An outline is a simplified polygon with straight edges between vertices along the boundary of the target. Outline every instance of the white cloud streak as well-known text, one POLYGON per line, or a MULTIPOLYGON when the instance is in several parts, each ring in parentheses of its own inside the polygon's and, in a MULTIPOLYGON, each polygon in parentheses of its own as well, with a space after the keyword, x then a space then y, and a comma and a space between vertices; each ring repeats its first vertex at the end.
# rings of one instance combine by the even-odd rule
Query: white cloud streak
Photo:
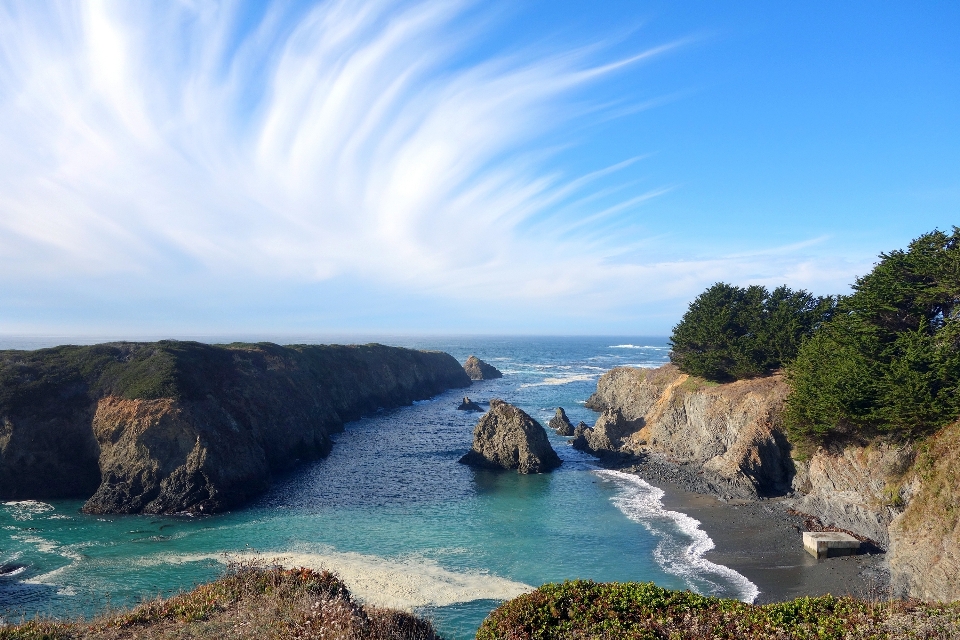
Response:
MULTIPOLYGON (((176 286, 195 277, 256 288, 283 281, 311 282, 345 276, 441 297, 496 297, 530 309, 573 295, 577 303, 612 306, 629 294, 649 301, 694 293, 706 282, 751 274, 755 257, 698 261, 611 260, 638 237, 604 233, 597 225, 631 223, 648 202, 668 192, 673 185, 603 190, 594 183, 628 167, 637 159, 616 158, 582 176, 551 168, 544 138, 590 110, 582 91, 642 62, 651 62, 684 43, 657 44, 620 59, 597 60, 597 48, 531 53, 504 52, 477 59, 463 53, 477 36, 457 20, 474 7, 462 1, 396 4, 375 0, 332 0, 298 12, 277 3, 243 29, 249 10, 235 3, 186 1, 152 4, 105 1, 43 3, 31 1, 0 3, 0 260, 6 277, 74 281, 90 277, 132 278, 143 286, 176 286), (592 234, 588 245, 573 237, 586 226, 592 234)), ((804 269, 795 259, 780 271, 804 269)))

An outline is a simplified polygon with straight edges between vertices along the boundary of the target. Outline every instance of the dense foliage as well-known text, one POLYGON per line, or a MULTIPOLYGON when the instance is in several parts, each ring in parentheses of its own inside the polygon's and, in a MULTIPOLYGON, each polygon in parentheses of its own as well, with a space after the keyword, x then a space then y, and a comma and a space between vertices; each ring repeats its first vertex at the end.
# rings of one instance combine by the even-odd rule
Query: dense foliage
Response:
POLYGON ((718 382, 724 382, 768 374, 795 358, 801 344, 832 313, 835 303, 833 298, 815 297, 804 290, 794 291, 783 285, 770 292, 762 286, 737 287, 717 282, 694 300, 671 336, 671 359, 684 372, 718 382))
POLYGON ((758 605, 660 588, 651 583, 600 583, 579 580, 555 584, 548 584, 504 604, 490 614, 477 632, 477 640, 555 640, 577 638, 621 640, 686 639, 766 639, 770 638, 867 639, 936 638, 955 637, 960 631, 960 605, 921 605, 894 601, 881 603, 832 596, 799 598, 788 602, 758 605))
POLYGON ((884 254, 871 273, 856 280, 854 293, 841 299, 836 312, 801 349, 795 361, 787 369, 792 390, 784 417, 792 434, 800 438, 820 440, 830 436, 889 434, 901 437, 919 436, 960 417, 960 281, 960 228, 949 234, 936 230, 912 241, 907 250, 884 254))

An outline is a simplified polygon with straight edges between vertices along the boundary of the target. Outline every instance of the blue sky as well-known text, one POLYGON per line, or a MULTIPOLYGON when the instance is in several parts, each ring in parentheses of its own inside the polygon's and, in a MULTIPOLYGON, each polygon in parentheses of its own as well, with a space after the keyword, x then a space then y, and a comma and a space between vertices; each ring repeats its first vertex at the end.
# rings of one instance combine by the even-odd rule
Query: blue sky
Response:
POLYGON ((868 272, 878 253, 904 246, 920 233, 958 223, 960 188, 960 5, 943 3, 599 2, 272 2, 30 2, 0 2, 0 334, 139 336, 374 333, 668 334, 692 298, 713 282, 785 284, 819 294, 844 293, 855 276, 868 272))

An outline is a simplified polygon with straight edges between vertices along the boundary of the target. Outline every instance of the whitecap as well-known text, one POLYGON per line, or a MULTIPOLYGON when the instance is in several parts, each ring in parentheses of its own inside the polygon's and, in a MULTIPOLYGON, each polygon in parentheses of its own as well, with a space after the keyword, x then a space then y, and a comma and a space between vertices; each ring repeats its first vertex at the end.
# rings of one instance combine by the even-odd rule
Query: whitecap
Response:
POLYGON ((594 380, 598 374, 576 374, 560 377, 549 377, 544 379, 540 382, 532 383, 525 383, 520 385, 520 388, 536 387, 541 386, 552 386, 563 385, 578 382, 585 382, 594 380))
POLYGON ((395 559, 357 553, 329 551, 324 553, 290 552, 251 554, 220 554, 168 555, 143 559, 137 564, 152 564, 161 562, 180 563, 213 560, 223 563, 240 560, 265 560, 287 567, 304 567, 335 572, 359 600, 372 605, 409 610, 427 606, 439 607, 479 600, 508 600, 533 590, 532 586, 482 571, 467 571, 457 572, 446 569, 433 560, 417 556, 395 559))
POLYGON ((3 503, 11 517, 15 520, 22 521, 28 521, 33 519, 33 517, 54 510, 53 506, 43 502, 32 500, 26 500, 24 501, 12 501, 3 503))
POLYGON ((629 349, 640 349, 663 350, 667 350, 671 347, 643 345, 623 344, 620 345, 614 345, 608 346, 608 348, 629 349))
POLYGON ((714 542, 700 527, 699 521, 685 514, 665 509, 662 502, 664 491, 631 474, 609 470, 597 470, 597 475, 616 484, 621 490, 612 500, 616 507, 630 519, 641 524, 660 539, 654 554, 655 561, 666 572, 682 578, 692 590, 711 595, 723 595, 726 590, 733 589, 738 599, 749 603, 754 601, 760 592, 758 586, 738 572, 728 567, 711 562, 703 557, 705 553, 714 548, 714 542), (661 523, 670 523, 670 527, 656 526, 661 523))

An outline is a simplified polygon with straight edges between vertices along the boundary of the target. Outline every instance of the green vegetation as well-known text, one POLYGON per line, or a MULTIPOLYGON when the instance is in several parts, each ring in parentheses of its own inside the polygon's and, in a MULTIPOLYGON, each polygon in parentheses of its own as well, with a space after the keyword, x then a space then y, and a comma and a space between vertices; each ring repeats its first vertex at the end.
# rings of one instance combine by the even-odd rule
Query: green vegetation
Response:
POLYGON ((756 605, 660 588, 651 583, 598 583, 578 580, 556 584, 547 584, 534 591, 507 602, 491 613, 478 631, 477 640, 554 640, 580 638, 619 640, 688 639, 724 639, 813 638, 824 640, 935 638, 957 637, 960 632, 960 603, 948 605, 926 605, 904 602, 870 602, 847 597, 805 597, 782 603, 756 605))
POLYGON ((72 621, 38 620, 0 628, 0 640, 69 640, 138 638, 144 640, 201 638, 284 639, 393 640, 439 640, 430 623, 403 612, 362 605, 353 600, 346 586, 333 574, 305 569, 286 570, 255 564, 234 566, 224 578, 174 597, 149 601, 130 611, 108 614, 89 621, 72 621))
POLYGON ((799 441, 822 441, 831 437, 871 437, 882 433, 901 438, 922 436, 957 419, 960 412, 960 270, 960 228, 949 234, 935 230, 912 241, 907 250, 884 254, 871 273, 856 280, 853 294, 842 298, 831 320, 823 324, 810 340, 805 343, 787 372, 792 391, 787 402, 785 421, 792 436, 799 441))
POLYGON ((694 300, 671 336, 671 360, 684 372, 717 382, 724 382, 766 375, 795 358, 801 344, 822 323, 831 316, 836 302, 832 297, 818 298, 802 290, 796 292, 782 285, 771 292, 761 286, 738 287, 717 282, 694 300))

